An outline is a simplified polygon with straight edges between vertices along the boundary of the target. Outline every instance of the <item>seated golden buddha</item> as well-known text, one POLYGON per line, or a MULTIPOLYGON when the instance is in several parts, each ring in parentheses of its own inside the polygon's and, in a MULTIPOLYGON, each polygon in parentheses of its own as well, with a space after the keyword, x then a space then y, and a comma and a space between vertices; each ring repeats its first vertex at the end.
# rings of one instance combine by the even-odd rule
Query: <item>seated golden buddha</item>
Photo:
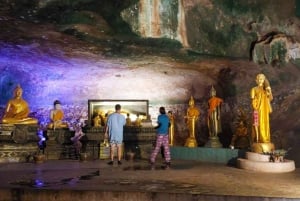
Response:
POLYGON ((54 104, 54 108, 50 111, 50 118, 51 122, 49 123, 48 128, 52 129, 61 128, 67 128, 68 126, 68 124, 67 123, 62 121, 64 117, 64 113, 62 109, 61 110, 61 105, 60 101, 56 100, 55 99, 53 106, 54 104))
POLYGON ((19 85, 15 88, 14 93, 14 97, 8 101, 3 118, 2 117, 1 123, 6 124, 37 124, 38 120, 34 118, 28 117, 30 110, 28 104, 22 97, 23 91, 20 85, 19 85))

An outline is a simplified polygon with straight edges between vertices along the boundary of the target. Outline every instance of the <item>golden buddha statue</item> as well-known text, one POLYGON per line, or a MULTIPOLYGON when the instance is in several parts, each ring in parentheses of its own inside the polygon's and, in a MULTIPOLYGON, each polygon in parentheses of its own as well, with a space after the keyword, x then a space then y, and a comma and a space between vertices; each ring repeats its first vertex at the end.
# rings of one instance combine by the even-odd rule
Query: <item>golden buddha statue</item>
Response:
POLYGON ((271 143, 270 127, 269 120, 269 115, 272 111, 271 105, 270 103, 273 98, 270 85, 264 74, 258 74, 256 77, 257 86, 253 87, 250 92, 250 96, 252 101, 253 116, 253 120, 252 143, 253 141, 252 148, 253 151, 258 153, 267 152, 271 152, 275 149, 273 143, 271 143))
POLYGON ((93 118, 93 125, 92 123, 93 127, 100 127, 104 124, 102 124, 103 119, 102 121, 103 117, 102 116, 103 112, 101 110, 97 110, 96 109, 95 114, 93 118))
POLYGON ((142 119, 141 119, 139 114, 138 113, 135 121, 135 124, 134 125, 138 127, 141 127, 142 123, 141 125, 142 121, 142 119))
POLYGON ((101 127, 101 118, 100 114, 96 114, 94 118, 93 119, 93 127, 101 127))
POLYGON ((5 111, 4 115, 1 121, 4 124, 37 124, 38 120, 34 118, 28 117, 30 110, 27 102, 22 98, 23 90, 20 85, 16 85, 18 86, 14 89, 14 97, 8 101, 5 111))
POLYGON ((126 122, 125 126, 132 126, 132 122, 130 116, 129 112, 128 114, 127 112, 126 122))
POLYGON ((195 106, 194 101, 194 97, 193 99, 192 95, 189 101, 189 107, 187 110, 187 115, 184 117, 187 119, 187 123, 189 132, 189 136, 185 143, 185 146, 190 147, 197 147, 198 145, 197 141, 196 140, 195 135, 196 121, 198 120, 200 113, 200 112, 195 106))
POLYGON ((64 117, 64 113, 62 109, 61 110, 61 105, 60 101, 56 100, 55 99, 53 106, 54 104, 54 110, 53 108, 50 112, 50 119, 51 121, 49 125, 48 126, 49 129, 63 128, 67 128, 68 126, 68 124, 67 123, 62 121, 64 117))
POLYGON ((174 115, 172 111, 168 111, 168 116, 170 121, 169 134, 169 145, 172 146, 174 145, 174 136, 175 124, 174 126, 175 119, 174 115))

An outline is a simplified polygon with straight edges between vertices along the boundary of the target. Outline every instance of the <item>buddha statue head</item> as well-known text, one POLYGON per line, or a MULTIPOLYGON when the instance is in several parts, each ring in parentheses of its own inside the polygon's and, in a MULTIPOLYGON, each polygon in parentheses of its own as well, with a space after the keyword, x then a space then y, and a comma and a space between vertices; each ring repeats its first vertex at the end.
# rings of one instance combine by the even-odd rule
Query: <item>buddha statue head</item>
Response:
POLYGON ((210 92, 211 97, 217 96, 216 95, 216 91, 213 85, 212 86, 210 92))
POLYGON ((61 102, 59 100, 55 100, 53 104, 55 109, 59 109, 57 110, 61 109, 61 102))
POLYGON ((258 85, 259 86, 263 86, 263 85, 265 81, 265 79, 266 79, 264 74, 261 73, 256 76, 256 81, 258 85))
POLYGON ((22 97, 23 90, 20 85, 19 83, 14 90, 14 97, 18 98, 22 97))
POLYGON ((194 99, 192 95, 189 101, 189 106, 194 106, 194 99))

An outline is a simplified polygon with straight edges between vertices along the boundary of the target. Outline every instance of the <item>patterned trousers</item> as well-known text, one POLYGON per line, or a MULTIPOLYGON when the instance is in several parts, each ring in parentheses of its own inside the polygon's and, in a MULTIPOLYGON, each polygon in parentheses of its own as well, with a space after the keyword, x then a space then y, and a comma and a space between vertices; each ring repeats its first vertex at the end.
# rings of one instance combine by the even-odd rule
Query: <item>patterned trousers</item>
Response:
POLYGON ((165 160, 166 162, 170 162, 171 159, 169 145, 169 136, 167 135, 157 135, 156 140, 156 145, 151 155, 150 160, 151 163, 154 163, 157 155, 160 151, 161 147, 163 146, 165 160))

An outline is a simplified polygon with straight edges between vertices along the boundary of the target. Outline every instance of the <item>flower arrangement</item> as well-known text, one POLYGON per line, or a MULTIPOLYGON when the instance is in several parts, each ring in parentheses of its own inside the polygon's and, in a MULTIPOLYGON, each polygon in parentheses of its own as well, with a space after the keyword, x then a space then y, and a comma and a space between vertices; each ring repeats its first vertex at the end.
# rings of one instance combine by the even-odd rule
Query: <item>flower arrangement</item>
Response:
POLYGON ((270 156, 270 162, 284 162, 284 159, 287 154, 287 152, 291 149, 286 150, 282 149, 277 149, 279 150, 275 150, 271 152, 265 153, 263 153, 270 156))

